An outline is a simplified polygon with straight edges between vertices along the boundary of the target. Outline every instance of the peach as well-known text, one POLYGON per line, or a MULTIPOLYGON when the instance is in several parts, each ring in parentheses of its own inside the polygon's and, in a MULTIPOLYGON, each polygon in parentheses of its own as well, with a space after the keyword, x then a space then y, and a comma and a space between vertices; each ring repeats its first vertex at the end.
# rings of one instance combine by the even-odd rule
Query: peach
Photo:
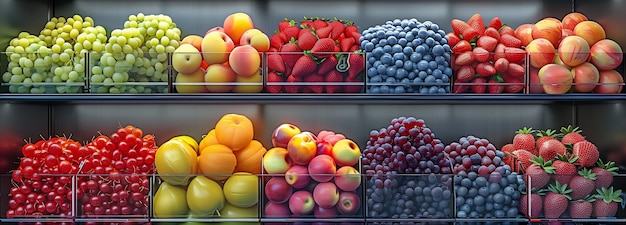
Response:
POLYGON ((582 64, 572 68, 571 71, 573 78, 574 85, 572 89, 576 92, 591 92, 596 86, 599 80, 599 72, 597 68, 592 63, 586 62, 582 64))
POLYGON ((533 39, 544 38, 552 43, 553 46, 558 46, 558 43, 561 38, 562 34, 562 27, 560 21, 553 18, 546 18, 537 22, 532 28, 532 35, 533 39))
POLYGON ((555 54, 555 48, 553 44, 548 40, 544 38, 535 39, 528 44, 525 49, 529 53, 530 63, 534 68, 541 68, 545 65, 549 64, 554 60, 555 54))
POLYGON ((204 79, 206 83, 206 88, 211 92, 218 92, 220 93, 229 92, 233 89, 233 85, 227 85, 227 83, 231 83, 236 81, 236 75, 234 71, 230 67, 219 64, 211 64, 207 69, 205 74, 204 79), (215 83, 217 84, 210 84, 215 83))
POLYGON ((217 64, 221 64, 227 62, 229 58, 229 53, 233 50, 234 46, 233 40, 229 36, 222 32, 218 31, 208 33, 203 39, 202 44, 202 54, 205 61, 210 65, 217 64))
POLYGON ((533 25, 531 24, 522 24, 515 29, 515 36, 519 38, 522 42, 522 46, 526 46, 533 40, 532 33, 532 29, 533 25))
POLYGON ((529 72, 529 84, 530 82, 529 89, 529 93, 534 94, 541 94, 545 93, 541 84, 539 80, 539 76, 538 75, 539 69, 534 67, 530 67, 529 72))
POLYGON ((575 35, 579 36, 586 40, 588 42, 589 46, 592 46, 597 42, 601 40, 606 38, 606 34, 602 26, 596 22, 594 21, 582 21, 575 26, 574 31, 575 35))
POLYGON ((172 54, 172 66, 177 72, 187 74, 192 73, 196 71, 200 68, 202 61, 202 56, 199 50, 195 48, 192 44, 186 43, 187 44, 182 44, 177 48, 175 50, 172 54))
POLYGON ((604 70, 600 71, 600 75, 599 84, 595 87, 593 91, 594 93, 609 94, 614 94, 621 93, 624 85, 624 80, 621 74, 614 70, 604 70))
POLYGON ((575 35, 574 31, 569 29, 562 29, 562 38, 565 38, 566 37, 575 35))
POLYGON ((239 13, 234 13, 226 17, 223 24, 224 32, 230 36, 235 43, 240 43, 240 39, 244 32, 250 29, 254 29, 254 23, 250 16, 246 13, 238 12, 239 13))
POLYGON ((176 76, 175 81, 175 88, 178 93, 204 93, 208 92, 205 86, 200 84, 196 85, 190 83, 200 83, 204 82, 204 77, 205 73, 204 69, 198 68, 197 70, 191 73, 183 73, 179 72, 176 76), (178 83, 188 83, 184 85, 178 83))
POLYGON ((239 44, 242 45, 250 45, 254 47, 257 51, 261 52, 265 52, 269 50, 270 44, 269 37, 264 33, 258 29, 254 28, 248 30, 244 32, 240 40, 239 44))
POLYGON ((547 64, 540 69, 538 73, 539 80, 546 94, 563 94, 568 92, 572 85, 573 79, 572 75, 568 69, 562 66, 555 64, 547 64))
POLYGON ((214 27, 208 30, 205 34, 205 36, 210 33, 215 31, 224 32, 224 28, 219 26, 215 26, 217 27, 214 27))
MULTIPOLYGON (((295 135, 288 141, 287 148, 289 156, 292 162, 299 165, 307 165, 315 157, 317 150, 316 140, 313 135, 309 132, 302 132, 295 135)), ((312 173, 314 172, 310 171, 312 173)))
POLYGON ((589 57, 590 51, 590 47, 586 41, 586 40, 578 36, 568 36, 563 39, 559 45, 557 52, 559 57, 564 64, 571 67, 574 67, 583 63, 586 62, 589 57))
POLYGON ((562 20, 562 25, 563 29, 565 29, 574 30, 575 26, 579 23, 583 21, 587 21, 588 19, 586 16, 581 13, 575 12, 570 12, 572 13, 568 13, 562 20))
POLYGON ((234 87, 233 92, 238 93, 260 93, 263 89, 263 78, 261 74, 261 70, 259 69, 256 73, 251 76, 247 77, 239 75, 238 74, 236 79, 237 85, 234 87))
POLYGON ((201 45, 202 47, 202 43, 203 37, 202 37, 198 35, 195 35, 191 34, 193 35, 188 35, 183 38, 179 44, 179 45, 186 44, 190 44, 196 48, 197 50, 201 52, 202 50, 201 45))
POLYGON ((591 47, 590 52, 590 61, 600 70, 611 70, 616 68, 622 63, 623 59, 623 52, 619 44, 612 40, 608 39, 604 39, 599 41, 591 47))
POLYGON ((249 77, 257 73, 261 65, 261 57, 259 53, 255 48, 250 45, 242 45, 234 48, 231 52, 228 59, 230 66, 234 72, 240 76, 245 77, 249 77))
POLYGON ((563 62, 557 53, 556 55, 555 53, 554 61, 552 63, 560 65, 565 67, 569 69, 571 69, 571 67, 563 63, 563 62))

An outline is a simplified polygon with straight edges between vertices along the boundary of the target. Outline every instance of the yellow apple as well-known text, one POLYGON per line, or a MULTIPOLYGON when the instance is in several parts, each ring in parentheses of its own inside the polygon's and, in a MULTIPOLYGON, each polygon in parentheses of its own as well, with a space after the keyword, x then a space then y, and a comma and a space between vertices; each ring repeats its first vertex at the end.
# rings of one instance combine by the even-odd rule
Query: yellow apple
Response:
POLYGON ((235 86, 233 91, 236 93, 259 93, 262 91, 263 87, 263 78, 261 74, 261 70, 258 70, 258 72, 248 77, 237 75, 236 82, 239 83, 250 83, 248 84, 239 84, 235 86))
POLYGON ((177 72, 187 74, 193 73, 195 71, 199 68, 202 62, 202 56, 197 48, 196 48, 191 44, 181 44, 172 54, 172 65, 177 72))
POLYGON ((228 61, 229 54, 234 47, 233 41, 228 35, 223 32, 219 31, 213 31, 204 36, 202 43, 202 55, 205 61, 210 65, 216 64, 220 64, 224 63, 228 61))
POLYGON ((201 68, 197 68, 196 70, 189 74, 179 72, 176 76, 174 85, 177 92, 180 93, 204 93, 208 92, 205 86, 201 83, 205 81, 205 71, 201 68), (199 83, 197 84, 188 84, 190 83, 199 83), (182 83, 189 83, 187 84, 180 84, 182 83))
POLYGON ((241 37, 239 44, 242 45, 250 45, 260 52, 264 52, 268 50, 270 45, 269 37, 264 33, 258 29, 254 28, 246 31, 245 31, 241 37))
POLYGON ((207 83, 206 86, 207 90, 211 92, 216 92, 220 93, 229 92, 233 89, 233 85, 226 85, 236 81, 236 75, 234 71, 230 67, 219 64, 211 64, 207 69, 203 80, 207 83))

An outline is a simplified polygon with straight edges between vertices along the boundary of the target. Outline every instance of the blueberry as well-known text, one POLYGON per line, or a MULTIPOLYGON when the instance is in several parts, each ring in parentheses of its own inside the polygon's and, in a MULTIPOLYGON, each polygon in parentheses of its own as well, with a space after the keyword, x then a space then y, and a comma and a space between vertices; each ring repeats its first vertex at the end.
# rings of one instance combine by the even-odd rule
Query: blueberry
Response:
POLYGON ((435 40, 431 37, 427 37, 429 38, 426 38, 425 42, 429 47, 433 47, 435 44, 435 40))
POLYGON ((404 79, 406 78, 408 73, 407 72, 404 68, 400 68, 396 69, 396 75, 395 75, 397 79, 404 79))
POLYGON ((408 28, 404 28, 403 31, 402 31, 398 33, 398 37, 402 38, 406 37, 407 32, 406 34, 405 30, 408 30, 408 28))
POLYGON ((421 45, 423 42, 423 40, 419 38, 415 38, 411 43, 414 47, 421 45))
POLYGON ((441 79, 442 83, 448 83, 450 81, 448 76, 442 76, 441 79))
POLYGON ((461 218, 465 218, 467 217, 467 213, 464 211, 457 211, 457 217, 461 218))
POLYGON ((403 53, 408 56, 409 56, 414 53, 413 48, 406 46, 408 47, 404 47, 403 49, 403 53))
POLYGON ((400 38, 398 41, 398 45, 399 44, 402 46, 407 46, 408 41, 407 39, 403 37, 404 38, 400 38))
POLYGON ((437 34, 442 35, 440 36, 445 37, 446 36, 446 32, 443 30, 437 30, 437 34))
POLYGON ((488 211, 492 211, 493 209, 493 203, 489 202, 486 202, 485 205, 485 210, 488 211))
POLYGON ((413 69, 413 62, 411 61, 404 61, 403 66, 403 68, 407 71, 412 71, 413 69))
POLYGON ((430 29, 431 30, 427 30, 428 36, 431 37, 436 33, 434 30, 430 29))
POLYGON ((369 52, 373 50, 375 46, 375 44, 371 42, 367 42, 362 48, 366 51, 369 52))
POLYGON ((384 85, 380 86, 380 93, 386 94, 390 93, 390 90, 388 86, 384 85))
POLYGON ((380 30, 376 32, 376 37, 380 39, 386 38, 385 37, 385 32, 384 30, 380 30))
POLYGON ((385 38, 392 37, 390 36, 395 36, 398 34, 394 31, 391 31, 389 30, 385 32, 385 38))
POLYGON ((412 32, 408 33, 407 33, 405 37, 405 40, 407 40, 407 42, 410 42, 414 40, 415 36, 412 32))
POLYGON ((365 49, 365 47, 367 44, 371 44, 371 42, 360 42, 360 47, 361 49, 365 49))
POLYGON ((395 59, 394 65, 395 67, 402 68, 404 63, 403 63, 404 61, 400 59, 396 60, 395 59))
POLYGON ((378 94, 380 93, 380 88, 376 86, 374 86, 367 90, 367 93, 378 94))
POLYGON ((443 70, 444 74, 446 74, 448 76, 452 76, 453 71, 452 70, 452 69, 448 67, 449 68, 445 68, 444 72, 443 70))
POLYGON ((382 76, 378 75, 374 75, 376 76, 372 76, 370 79, 370 82, 373 83, 381 83, 383 80, 382 76))
POLYGON ((440 42, 443 38, 441 37, 443 36, 438 33, 434 33, 436 34, 432 35, 432 37, 435 41, 440 42))
POLYGON ((390 45, 386 45, 384 46, 383 47, 383 51, 386 53, 392 53, 392 47, 390 45))
POLYGON ((430 27, 430 29, 435 30, 439 30, 439 26, 436 24, 431 24, 430 27))
POLYGON ((388 68, 384 65, 380 65, 376 67, 378 74, 386 74, 386 68, 388 68))
MULTIPOLYGON (((445 52, 445 51, 442 45, 436 45, 432 47, 432 53, 436 56, 442 56, 445 52)), ((429 40, 428 38, 427 41, 429 40)))
POLYGON ((420 29, 418 32, 418 37, 424 39, 429 36, 428 35, 428 34, 427 30, 423 29, 420 29))
POLYGON ((378 67, 379 65, 383 65, 383 63, 378 60, 379 61, 374 62, 372 65, 372 67, 378 67))
POLYGON ((497 183, 490 183, 489 186, 489 192, 492 194, 498 193, 500 190, 501 189, 499 184, 497 183))
POLYGON ((486 187, 487 183, 487 179, 485 177, 481 176, 475 179, 475 185, 478 187, 486 187))
POLYGON ((393 59, 392 55, 388 53, 384 53, 381 57, 380 60, 383 64, 388 65, 392 65, 393 61, 393 59))
POLYGON ((368 67, 367 74, 370 77, 377 76, 378 74, 378 73, 375 67, 370 67, 369 69, 368 67))
POLYGON ((372 53, 374 57, 378 57, 378 58, 382 56, 384 53, 384 49, 383 51, 382 47, 377 47, 373 49, 372 52, 372 53))
POLYGON ((396 86, 394 90, 394 93, 397 94, 402 94, 407 92, 405 90, 404 87, 400 86, 396 86))
POLYGON ((420 90, 420 94, 429 94, 430 88, 426 87, 422 87, 420 90))
POLYGON ((370 40, 375 37, 374 36, 374 35, 370 33, 367 33, 365 34, 361 37, 365 40, 370 40))
POLYGON ((438 65, 436 61, 430 61, 428 62, 429 64, 429 69, 433 70, 437 69, 438 65))
MULTIPOLYGON (((385 80, 386 83, 394 84, 396 83, 396 79, 393 77, 387 77, 385 80)), ((392 68, 391 66, 390 68, 392 68)))
POLYGON ((489 189, 486 187, 482 187, 478 188, 478 194, 483 196, 485 197, 489 196, 489 189))
POLYGON ((422 60, 422 54, 420 53, 415 52, 410 55, 410 61, 416 63, 422 60))
POLYGON ((427 75, 428 76, 427 72, 423 71, 419 71, 418 73, 418 77, 422 79, 422 80, 426 79, 427 75))
POLYGON ((398 44, 396 44, 392 46, 392 52, 395 53, 401 53, 403 51, 403 47, 400 45, 398 44))
POLYGON ((435 78, 440 79, 442 79, 444 77, 442 72, 440 72, 442 71, 438 69, 434 69, 432 74, 435 78))
POLYGON ((406 55, 404 53, 400 52, 396 53, 393 54, 393 59, 396 60, 402 60, 402 61, 406 60, 406 55))
MULTIPOLYGON (((408 78, 402 78, 401 83, 406 84, 410 84, 411 82, 412 81, 408 78)), ((408 85, 405 85, 406 88, 408 85)))
POLYGON ((392 24, 395 26, 400 26, 401 24, 401 20, 399 19, 394 19, 392 24))
POLYGON ((398 39, 397 41, 397 37, 393 36, 391 36, 387 38, 387 42, 389 45, 393 45, 397 43, 398 39))
POLYGON ((379 41, 379 39, 377 38, 372 38, 374 39, 370 40, 371 43, 375 45, 377 45, 379 41))
POLYGON ((424 70, 428 69, 429 65, 428 61, 423 59, 424 60, 419 61, 417 65, 417 69, 419 69, 421 71, 426 71, 424 70))
POLYGON ((423 59, 427 61, 431 61, 435 59, 434 58, 431 54, 427 54, 423 56, 423 59))
POLYGON ((387 39, 383 39, 385 38, 381 39, 378 41, 378 46, 382 46, 383 47, 387 45, 387 39))
POLYGON ((368 57, 368 62, 370 65, 374 65, 374 63, 378 61, 376 57, 370 56, 372 57, 368 57))

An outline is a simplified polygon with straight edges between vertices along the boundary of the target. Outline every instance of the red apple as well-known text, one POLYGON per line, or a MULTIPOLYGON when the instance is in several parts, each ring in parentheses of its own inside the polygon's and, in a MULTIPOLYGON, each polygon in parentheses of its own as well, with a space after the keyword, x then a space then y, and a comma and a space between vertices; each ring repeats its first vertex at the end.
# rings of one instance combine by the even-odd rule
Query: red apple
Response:
POLYGON ((206 32, 205 31, 205 36, 210 33, 213 32, 217 31, 222 32, 224 32, 224 28, 220 26, 215 26, 217 27, 214 27, 210 29, 206 32))
POLYGON ((307 166, 297 165, 293 165, 285 174, 285 179, 292 187, 297 188, 302 188, 306 187, 310 180, 310 177, 307 166))
POLYGON ((552 63, 554 59, 556 52, 555 46, 548 40, 543 38, 538 38, 540 39, 535 39, 528 44, 525 49, 529 55, 530 61, 530 65, 536 68, 541 68, 545 65, 552 63))
POLYGON ((319 182, 327 182, 332 180, 336 172, 336 166, 335 162, 331 156, 327 155, 318 155, 313 158, 310 162, 308 166, 308 171, 312 179, 319 182))
POLYGON ((591 53, 590 60, 599 70, 611 70, 616 68, 622 63, 623 59, 623 52, 621 48, 618 43, 612 40, 608 39, 604 39, 595 43, 590 49, 591 53))
POLYGON ((319 139, 317 145, 317 150, 316 155, 320 155, 324 154, 327 155, 331 155, 332 153, 332 146, 330 143, 322 141, 320 143, 319 139))
POLYGON ((285 203, 278 203, 270 201, 265 205, 264 212, 264 216, 270 218, 286 218, 290 216, 290 212, 289 209, 285 203))
POLYGON ((600 76, 599 83, 593 91, 594 93, 609 94, 614 94, 621 93, 624 85, 624 80, 621 74, 614 70, 604 70, 600 72, 600 76))
POLYGON ((334 144, 332 151, 332 156, 336 163, 340 166, 352 166, 356 165, 359 161, 361 153, 359 147, 356 143, 349 139, 342 139, 334 144))
POLYGON ((574 84, 573 89, 577 92, 591 92, 596 86, 599 80, 599 71, 592 63, 586 62, 582 64, 572 68, 570 73, 574 76, 573 80, 574 84))
POLYGON ((289 141, 294 135, 301 133, 301 130, 296 126, 292 124, 284 123, 286 124, 282 124, 275 128, 273 132, 271 137, 272 141, 272 145, 275 147, 279 147, 286 148, 289 141))
POLYGON ((350 166, 343 166, 337 170, 336 175, 334 179, 334 181, 338 188, 344 191, 353 191, 357 189, 360 185, 361 183, 361 174, 354 167, 350 166))
POLYGON ((339 191, 337 187, 334 183, 330 182, 322 182, 324 183, 319 183, 315 188, 313 192, 313 198, 316 204, 321 207, 325 208, 329 208, 334 207, 337 203, 339 199, 339 191))
POLYGON ((313 199, 313 195, 309 192, 304 190, 300 190, 292 194, 289 200, 289 208, 291 212, 295 215, 306 215, 312 212, 315 206, 315 202, 313 199))
POLYGON ((543 87, 540 83, 539 77, 538 74, 539 69, 531 66, 529 70, 529 83, 530 81, 529 89, 529 93, 534 94, 541 94, 545 93, 543 89, 543 87))
POLYGON ((320 205, 316 206, 314 210, 314 214, 316 218, 325 218, 327 219, 332 218, 336 218, 338 213, 337 209, 334 207, 327 208, 321 207, 319 206, 320 205))
POLYGON ((287 202, 292 194, 293 190, 291 185, 289 185, 283 177, 273 177, 265 184, 265 194, 267 198, 271 201, 279 203, 283 203, 287 202))
POLYGON ((296 164, 301 165, 307 165, 315 157, 317 150, 317 146, 315 138, 310 132, 301 132, 301 133, 294 135, 289 141, 287 145, 288 155, 292 161, 296 164))
POLYGON ((339 196, 339 200, 336 207, 341 214, 353 214, 359 210, 360 206, 360 197, 355 192, 351 192, 343 191, 345 192, 340 192, 339 196))
POLYGON ((266 172, 270 174, 283 174, 292 166, 291 161, 289 157, 288 158, 288 153, 287 149, 279 147, 275 147, 270 149, 264 154, 262 164, 263 162, 263 167, 266 172))

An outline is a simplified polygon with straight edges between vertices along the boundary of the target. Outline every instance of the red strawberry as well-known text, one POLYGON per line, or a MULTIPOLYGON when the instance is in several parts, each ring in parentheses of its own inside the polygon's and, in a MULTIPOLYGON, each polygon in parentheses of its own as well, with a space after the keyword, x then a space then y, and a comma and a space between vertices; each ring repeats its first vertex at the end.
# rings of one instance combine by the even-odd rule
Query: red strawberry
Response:
POLYGON ((457 19, 452 19, 451 24, 452 28, 455 34, 459 35, 463 40, 470 41, 474 38, 480 35, 479 34, 479 33, 467 23, 464 21, 457 19))
POLYGON ((566 210, 569 203, 570 198, 569 194, 572 189, 568 188, 567 184, 561 184, 557 182, 549 186, 550 192, 545 195, 544 202, 544 207, 543 205, 544 213, 544 217, 550 219, 555 219, 560 217, 566 210))
POLYGON ((449 46, 454 46, 461 40, 457 35, 452 32, 450 32, 446 34, 446 36, 448 40, 448 42, 447 42, 449 46))
POLYGON ((493 28, 497 30, 499 30, 502 26, 502 22, 500 18, 499 17, 495 17, 489 22, 488 26, 489 28, 493 28))
MULTIPOLYGON (((269 72, 268 75, 267 82, 284 82, 281 76, 274 72, 269 72)), ((280 93, 282 89, 282 85, 268 84, 267 83, 267 88, 266 88, 269 93, 280 93)))
POLYGON ((345 24, 342 22, 337 20, 333 20, 333 21, 329 23, 329 27, 330 25, 332 28, 330 36, 331 39, 337 40, 344 32, 345 28, 345 24))
POLYGON ((552 161, 545 161, 541 156, 536 156, 530 160, 533 164, 525 169, 525 173, 523 178, 525 183, 529 186, 531 190, 534 189, 538 190, 542 188, 548 184, 550 180, 550 174, 554 174, 554 169, 552 166, 552 161))
POLYGON ((317 41, 311 50, 311 52, 314 56, 318 57, 323 58, 329 57, 334 51, 335 53, 335 46, 336 48, 335 42, 336 41, 331 38, 322 38, 318 40, 317 41))
POLYGON ((573 163, 575 162, 577 158, 575 157, 568 157, 567 155, 563 154, 564 155, 560 155, 556 156, 556 160, 554 160, 552 165, 555 169, 555 174, 553 175, 553 179, 561 183, 569 183, 572 177, 576 175, 578 171, 576 167, 573 163))
POLYGON ((505 34, 500 36, 499 42, 504 44, 504 45, 508 47, 519 48, 522 46, 522 41, 516 37, 512 35, 508 34, 505 34))
POLYGON ((310 29, 303 29, 299 34, 297 41, 298 47, 303 50, 311 50, 317 40, 317 38, 310 29))
POLYGON ((286 28, 290 26, 292 21, 295 23, 295 21, 287 19, 288 18, 284 18, 284 20, 280 21, 278 24, 278 30, 279 32, 283 32, 285 29, 286 28))
POLYGON ((300 21, 300 27, 304 28, 306 27, 308 28, 309 26, 310 28, 313 23, 313 18, 310 18, 304 17, 302 21, 300 21))
POLYGON ((532 162, 529 160, 534 159, 532 158, 536 156, 534 154, 528 151, 522 149, 518 149, 513 151, 512 154, 517 160, 520 165, 521 163, 522 168, 518 168, 517 171, 521 171, 524 170, 532 165, 532 162))
POLYGON ((290 76, 292 76, 295 78, 303 78, 304 76, 309 74, 313 72, 317 67, 317 65, 313 58, 305 54, 306 55, 301 55, 297 61, 295 63, 290 76))
POLYGON ((319 29, 316 29, 316 34, 317 34, 319 38, 326 38, 330 37, 331 31, 332 31, 332 27, 331 26, 327 26, 319 29))
POLYGON ((469 82, 474 76, 475 75, 475 71, 473 67, 469 65, 462 66, 462 67, 456 71, 456 82, 461 83, 469 82))
POLYGON ((499 30, 500 36, 507 34, 514 36, 515 35, 514 33, 514 29, 512 27, 508 26, 504 25, 506 26, 502 26, 499 30))
POLYGON ((469 42, 470 41, 462 40, 457 43, 457 44, 453 46, 452 51, 455 53, 460 53, 470 51, 472 50, 472 48, 469 42))
POLYGON ((498 30, 495 28, 489 27, 485 30, 484 35, 485 36, 489 36, 495 38, 497 40, 501 39, 500 38, 500 35, 498 30))
POLYGON ((618 202, 622 202, 623 200, 621 196, 622 192, 621 190, 614 190, 614 186, 610 186, 612 187, 606 188, 596 189, 597 195, 595 195, 596 201, 593 202, 593 216, 600 218, 613 217, 616 215, 618 208, 618 202))
POLYGON ((483 77, 488 77, 497 73, 493 65, 489 62, 481 62, 476 65, 475 68, 476 73, 483 77))
POLYGON ((300 85, 298 84, 291 84, 289 83, 302 82, 302 79, 296 78, 293 76, 288 76, 286 80, 287 84, 284 87, 285 92, 290 93, 298 93, 300 89, 300 85))
MULTIPOLYGON (((326 74, 327 75, 323 78, 325 82, 333 82, 338 83, 343 82, 343 75, 339 72, 335 70, 333 70, 326 74)), ((325 89, 326 93, 334 93, 339 92, 341 87, 343 87, 339 84, 326 84, 325 89)))
MULTIPOLYGON (((362 34, 358 32, 353 32, 351 38, 352 38, 355 40, 355 45, 357 45, 358 47, 360 39, 362 36, 362 34)), ((350 38, 351 37, 346 36, 346 38, 350 38)))
POLYGON ((347 77, 345 80, 345 82, 357 83, 361 83, 358 85, 346 85, 345 88, 345 93, 360 93, 362 89, 363 85, 363 80, 358 78, 353 78, 347 77))
POLYGON ((323 92, 323 85, 319 84, 314 84, 317 83, 322 82, 324 81, 324 77, 316 73, 312 73, 314 74, 310 74, 304 78, 304 82, 307 82, 307 88, 311 90, 313 93, 317 93, 318 94, 323 92))
POLYGON ((302 51, 298 46, 296 43, 290 42, 285 44, 280 48, 280 50, 281 54, 280 54, 283 59, 283 60, 289 68, 292 68, 300 56, 302 56, 302 51))
MULTIPOLYGON (((521 79, 513 77, 507 76, 503 76, 504 82, 505 80, 506 85, 504 85, 504 91, 508 93, 516 93, 521 92, 524 88, 524 84, 521 79)), ((533 152, 536 154, 538 154, 538 152, 533 152)))
POLYGON ((477 46, 480 47, 481 47, 490 52, 493 52, 495 49, 498 43, 498 40, 492 37, 488 36, 481 36, 477 41, 477 46))
MULTIPOLYGON (((546 129, 548 130, 540 130, 537 132, 536 133, 537 138, 536 139, 536 146, 540 147, 543 143, 544 142, 548 140, 558 140, 557 137, 556 130, 550 129, 546 129)), ((507 59, 502 59, 505 60, 507 59)))
POLYGON ((348 37, 352 37, 357 41, 359 41, 359 37, 358 39, 355 35, 356 33, 360 37, 361 34, 360 33, 358 30, 358 28, 352 21, 348 21, 350 22, 347 22, 345 29, 344 28, 345 37, 350 38, 348 37))
MULTIPOLYGON (((499 83, 501 83, 497 78, 493 78, 489 80, 488 91, 488 93, 495 94, 502 93, 504 90, 504 86, 499 83)), ((513 146, 511 143, 511 147, 513 146)))
POLYGON ((522 66, 516 63, 509 63, 508 68, 506 71, 506 74, 512 77, 517 77, 522 79, 525 74, 525 68, 522 66))
POLYGON ((335 55, 331 55, 331 56, 324 59, 318 66, 318 73, 321 74, 325 74, 331 71, 331 70, 335 70, 336 64, 337 66, 338 61, 335 55))
POLYGON ((498 43, 495 48, 493 56, 493 60, 498 60, 500 58, 505 58, 505 48, 507 47, 500 43, 498 43))
POLYGON ((517 63, 525 59, 526 55, 526 51, 522 49, 518 48, 506 47, 504 49, 504 56, 509 62, 513 63, 517 63))
POLYGON ((277 34, 278 35, 273 35, 270 39, 270 45, 271 47, 279 49, 285 42, 282 40, 281 36, 277 34))
POLYGON ((569 187, 572 189, 571 196, 571 200, 576 200, 581 199, 592 193, 596 189, 595 186, 596 175, 588 168, 584 168, 578 171, 578 175, 572 177, 569 183, 569 187))
POLYGON ((613 182, 613 176, 617 174, 618 169, 619 168, 615 167, 615 162, 609 161, 608 160, 605 164, 600 158, 597 163, 597 167, 592 168, 592 172, 596 174, 596 189, 600 189, 604 187, 609 187, 613 182))
POLYGON ((453 93, 459 94, 457 93, 464 93, 469 89, 468 85, 464 85, 454 84, 453 91, 453 93))
POLYGON ((474 58, 472 51, 468 51, 457 55, 455 58, 455 64, 458 66, 462 66, 469 65, 473 63, 475 59, 474 58))
POLYGON ((484 34, 485 28, 484 20, 480 14, 477 13, 473 15, 468 19, 467 23, 478 32, 478 34, 482 36, 484 34))
POLYGON ((349 52, 350 48, 355 44, 355 39, 350 37, 346 37, 341 40, 340 43, 341 52, 349 52))
POLYGON ((481 47, 475 47, 472 51, 476 61, 481 62, 486 62, 489 60, 490 56, 490 52, 485 49, 481 47))
POLYGON ((486 87, 486 85, 485 85, 487 81, 486 80, 484 77, 477 77, 473 79, 472 82, 471 88, 474 93, 480 94, 485 93, 486 87))
POLYGON ((528 194, 521 195, 520 198, 519 209, 521 213, 523 213, 526 218, 539 218, 540 214, 542 211, 543 205, 543 201, 542 197, 538 194, 533 193, 533 194, 528 195, 528 194))
POLYGON ((357 77, 357 75, 363 71, 365 67, 365 61, 363 55, 359 52, 356 52, 349 54, 348 59, 349 68, 348 69, 348 78, 352 79, 357 77))
POLYGON ((593 210, 593 205, 590 201, 586 200, 576 200, 578 201, 574 201, 570 202, 568 210, 568 214, 569 214, 571 218, 578 219, 583 219, 590 218, 592 214, 593 210))
POLYGON ((360 46, 359 45, 355 43, 355 44, 350 47, 350 49, 348 49, 348 52, 353 52, 359 50, 360 50, 360 46))
POLYGON ((512 142, 516 150, 517 149, 521 149, 526 150, 534 154, 534 155, 538 155, 535 145, 535 139, 533 135, 534 131, 535 132, 532 128, 526 127, 523 128, 518 130, 515 135, 512 142))
POLYGON ((581 141, 574 144, 572 150, 572 154, 579 157, 577 161, 578 164, 582 167, 588 167, 592 166, 598 161, 599 157, 599 152, 597 146, 592 143, 588 141, 581 141))
POLYGON ((512 153, 515 149, 513 145, 514 144, 509 143, 502 146, 501 151, 505 153, 512 153))
POLYGON ((562 127, 560 131, 562 135, 561 142, 566 145, 570 144, 574 144, 578 142, 586 140, 584 139, 586 138, 579 133, 583 132, 578 127, 574 127, 570 125, 567 127, 562 127))
POLYGON ((311 26, 312 27, 316 30, 325 27, 329 25, 329 24, 325 19, 317 18, 316 19, 312 21, 311 26))
POLYGON ((509 61, 505 58, 498 58, 494 63, 494 68, 495 68, 497 72, 502 73, 506 72, 508 69, 509 65, 509 61))
POLYGON ((267 66, 269 70, 273 72, 277 72, 281 73, 285 72, 285 64, 281 55, 277 54, 267 54, 267 66))
POLYGON ((292 22, 290 26, 286 27, 282 32, 283 33, 286 35, 286 40, 291 40, 292 38, 296 39, 297 38, 300 31, 300 27, 299 29, 296 25, 295 27, 295 22, 292 22))

